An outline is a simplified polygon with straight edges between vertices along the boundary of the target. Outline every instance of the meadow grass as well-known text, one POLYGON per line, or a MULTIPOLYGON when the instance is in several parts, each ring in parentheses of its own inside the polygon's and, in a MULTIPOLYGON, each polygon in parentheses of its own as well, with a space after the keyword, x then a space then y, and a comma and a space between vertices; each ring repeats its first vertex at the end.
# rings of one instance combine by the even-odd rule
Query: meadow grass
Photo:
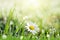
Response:
MULTIPOLYGON (((52 23, 53 25, 52 31, 53 33, 51 35, 49 29, 50 29, 50 26, 52 26, 52 25, 49 25, 46 21, 45 25, 43 25, 43 21, 44 19, 42 19, 37 16, 31 19, 28 21, 35 22, 38 26, 40 30, 38 33, 34 35, 30 32, 28 30, 25 29, 25 26, 26 26, 26 21, 28 22, 27 20, 24 20, 22 19, 20 20, 20 22, 18 21, 17 17, 15 18, 13 17, 13 14, 15 9, 11 9, 9 13, 9 16, 7 17, 6 23, 4 24, 5 26, 3 26, 4 29, 3 29, 3 32, 0 26, 0 28, 2 32, 0 32, 0 40, 60 40, 60 29, 59 28, 60 28, 59 24, 60 25, 60 22, 55 23, 54 22, 52 23), (3 35, 6 35, 7 36, 7 38, 2 37, 3 35), (13 23, 12 25, 10 25, 10 21, 12 21, 13 23), (42 30, 44 30, 44 33, 42 33, 42 30), (53 31, 54 28, 57 28, 53 31), (49 34, 47 38, 47 34, 49 34), (35 20, 35 19, 37 19, 35 20), (55 31, 55 30, 57 30, 55 31), (4 27, 5 27, 5 28, 4 27), (10 28, 11 28, 11 29, 10 28), (59 34, 59 35, 58 35, 59 34)), ((5 23, 3 22, 3 19, 1 21, 2 21, 2 23, 5 23)), ((58 20, 60 19, 58 18, 58 20)), ((3 25, 3 24, 0 24, 3 25)), ((1 23, 1 22, 0 22, 1 23)))

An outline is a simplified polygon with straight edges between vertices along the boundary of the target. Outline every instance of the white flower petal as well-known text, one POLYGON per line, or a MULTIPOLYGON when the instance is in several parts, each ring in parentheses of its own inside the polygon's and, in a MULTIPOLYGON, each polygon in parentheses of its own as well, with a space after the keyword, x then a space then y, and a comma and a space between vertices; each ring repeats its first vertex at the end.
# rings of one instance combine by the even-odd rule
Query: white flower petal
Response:
POLYGON ((28 28, 28 32, 29 31, 33 34, 37 34, 35 33, 39 32, 39 28, 38 27, 35 23, 29 22, 28 21, 27 26, 25 26, 27 30, 28 28), (28 27, 32 26, 30 25, 34 26, 34 30, 32 30, 28 27))

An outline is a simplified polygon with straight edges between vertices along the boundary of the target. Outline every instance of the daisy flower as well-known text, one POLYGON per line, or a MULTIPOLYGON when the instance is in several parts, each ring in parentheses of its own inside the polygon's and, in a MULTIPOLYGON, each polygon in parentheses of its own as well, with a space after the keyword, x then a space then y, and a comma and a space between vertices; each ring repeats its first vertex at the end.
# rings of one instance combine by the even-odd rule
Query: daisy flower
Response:
POLYGON ((39 32, 39 28, 38 27, 35 23, 30 22, 26 24, 28 25, 26 26, 25 26, 27 30, 31 32, 31 33, 35 35, 35 33, 39 32))

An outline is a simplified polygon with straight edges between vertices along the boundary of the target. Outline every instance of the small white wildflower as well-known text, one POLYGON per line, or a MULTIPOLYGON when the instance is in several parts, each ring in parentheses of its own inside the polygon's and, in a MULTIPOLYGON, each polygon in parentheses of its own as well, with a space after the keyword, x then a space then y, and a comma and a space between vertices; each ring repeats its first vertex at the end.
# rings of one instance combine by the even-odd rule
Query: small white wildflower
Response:
POLYGON ((27 26, 25 26, 26 28, 27 30, 28 28, 28 32, 29 31, 33 34, 35 35, 35 33, 39 32, 39 29, 37 25, 31 22, 27 23, 27 26))
POLYGON ((24 39, 23 38, 23 36, 20 36, 20 40, 24 39))
POLYGON ((14 24, 13 23, 13 21, 10 21, 10 25, 14 24))
POLYGON ((24 16, 23 19, 24 20, 28 20, 29 17, 28 16, 24 16))
POLYGON ((47 38, 51 37, 49 36, 51 35, 47 34, 47 38))
POLYGON ((5 39, 8 37, 4 34, 3 36, 2 34, 2 38, 5 39))

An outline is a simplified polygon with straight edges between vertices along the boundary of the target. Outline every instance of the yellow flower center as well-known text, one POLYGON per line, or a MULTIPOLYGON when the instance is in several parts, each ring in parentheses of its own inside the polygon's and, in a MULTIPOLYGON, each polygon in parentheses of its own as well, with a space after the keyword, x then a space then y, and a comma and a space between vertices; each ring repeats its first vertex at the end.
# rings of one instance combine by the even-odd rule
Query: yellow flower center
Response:
POLYGON ((32 25, 30 26, 29 27, 30 30, 34 30, 34 26, 32 25))

